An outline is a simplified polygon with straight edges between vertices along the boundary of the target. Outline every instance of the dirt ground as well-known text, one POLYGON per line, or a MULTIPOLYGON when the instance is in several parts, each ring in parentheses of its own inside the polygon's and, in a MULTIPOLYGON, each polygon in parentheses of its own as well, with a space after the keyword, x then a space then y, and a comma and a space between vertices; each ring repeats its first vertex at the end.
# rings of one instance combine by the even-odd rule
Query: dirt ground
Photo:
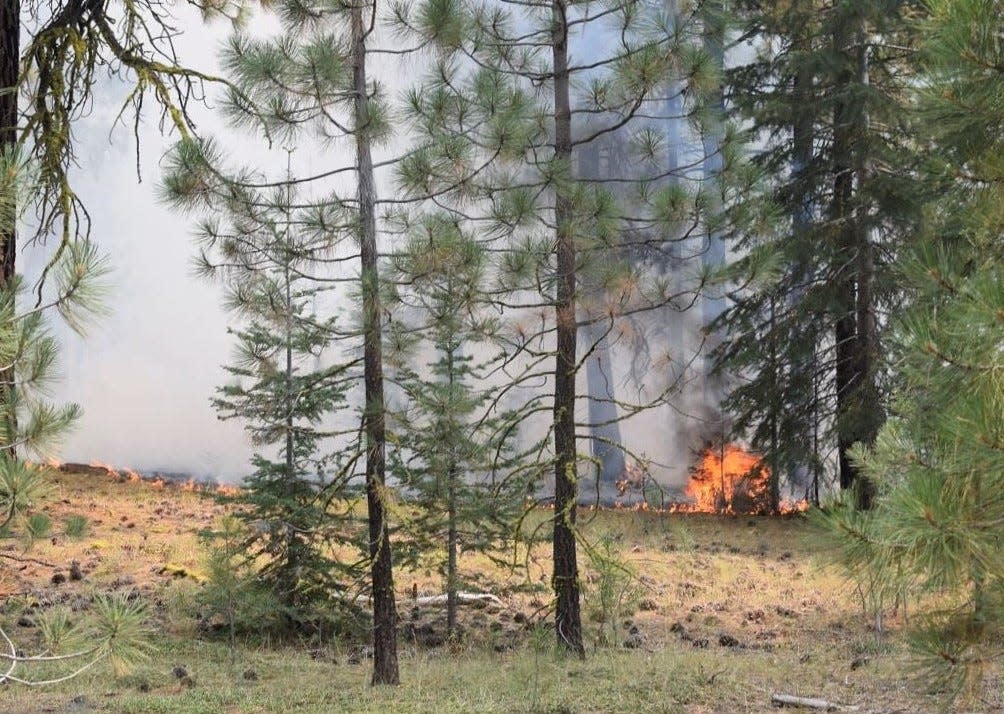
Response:
MULTIPOLYGON (((133 591, 152 605, 160 654, 126 677, 96 671, 69 683, 37 691, 9 685, 0 690, 0 711, 216 712, 435 711, 662 711, 699 712, 769 711, 774 693, 823 698, 867 712, 938 712, 945 698, 915 677, 901 630, 910 608, 885 613, 883 635, 863 612, 859 593, 839 572, 825 567, 825 541, 801 518, 733 517, 624 511, 581 512, 586 547, 580 551, 588 657, 583 663, 554 653, 549 629, 549 563, 546 543, 529 552, 527 571, 498 568, 485 558, 465 556, 460 564, 470 588, 493 593, 500 602, 463 609, 464 640, 446 643, 442 607, 418 607, 412 598, 441 593, 440 579, 433 569, 396 572, 402 639, 402 687, 389 692, 369 687, 365 642, 241 643, 237 652, 199 626, 191 601, 206 576, 206 552, 197 535, 226 513, 227 507, 194 485, 142 481, 95 466, 55 473, 40 509, 52 519, 51 533, 27 548, 16 532, 0 544, 0 592, 4 630, 28 650, 37 639, 37 628, 21 626, 49 607, 85 610, 94 592, 133 591), (67 535, 66 526, 73 515, 86 517, 86 532, 67 535), (182 664, 197 686, 183 686, 173 672, 182 664)), ((1004 711, 1000 663, 988 666, 983 686, 958 710, 1004 711)))

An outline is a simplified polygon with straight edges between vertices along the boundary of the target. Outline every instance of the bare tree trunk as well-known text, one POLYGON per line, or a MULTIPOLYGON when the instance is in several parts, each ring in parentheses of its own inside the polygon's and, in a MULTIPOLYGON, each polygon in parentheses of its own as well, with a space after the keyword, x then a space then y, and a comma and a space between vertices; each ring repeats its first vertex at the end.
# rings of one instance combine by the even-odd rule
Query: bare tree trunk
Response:
MULTIPOLYGON (((575 527, 577 503, 577 455, 574 412, 576 391, 576 360, 577 338, 576 307, 576 253, 573 231, 573 204, 566 187, 559 184, 555 189, 556 253, 557 278, 556 295, 556 358, 554 408, 555 486, 553 545, 553 585, 556 596, 556 629, 559 645, 584 657, 582 635, 575 527)), ((565 0, 552 0, 553 19, 552 44, 554 81, 555 159, 567 167, 571 166, 572 151, 570 97, 568 62, 568 29, 565 0)))
MULTIPOLYGON (((448 553, 447 566, 447 633, 450 638, 454 638, 456 634, 458 601, 457 550, 458 546, 457 533, 457 491, 459 472, 455 446, 451 444, 447 474, 447 512, 448 526, 447 549, 448 553)), ((454 366, 454 353, 456 348, 450 343, 447 354, 449 382, 452 396, 455 379, 454 366)))
POLYGON ((587 384, 590 398, 588 410, 591 436, 591 453, 597 465, 598 474, 595 494, 582 494, 583 503, 600 502, 612 495, 616 487, 616 483, 625 473, 626 461, 623 449, 611 358, 610 344, 606 334, 607 326, 599 322, 591 322, 583 326, 587 348, 594 351, 586 361, 587 384))
POLYGON ((385 502, 385 418, 382 365, 382 335, 375 211, 375 185, 369 135, 368 90, 366 76, 366 39, 371 28, 366 29, 363 13, 365 3, 354 4, 351 11, 351 28, 353 48, 354 107, 360 230, 361 282, 363 309, 365 402, 363 419, 366 443, 366 479, 374 627, 374 667, 372 684, 398 684, 397 623, 387 508, 385 502))
MULTIPOLYGON (((18 104, 17 88, 19 77, 20 43, 20 0, 0 0, 0 151, 7 156, 12 156, 17 144, 18 104)), ((0 230, 0 287, 8 286, 16 271, 16 224, 12 222, 0 230)), ((6 438, 0 437, 10 445, 3 449, 9 457, 14 458, 17 425, 14 410, 3 410, 8 416, 3 428, 6 438)), ((13 366, 0 371, 0 400, 6 403, 11 399, 15 378, 13 366)))
MULTIPOLYGON (((795 183, 790 207, 794 234, 801 240, 809 240, 807 234, 813 219, 811 163, 813 158, 813 143, 814 137, 813 114, 803 109, 797 112, 792 125, 792 173, 795 183)), ((808 462, 795 466, 791 478, 794 483, 803 483, 808 472, 811 468, 813 492, 817 494, 814 501, 818 506, 819 462, 816 434, 820 415, 816 377, 812 375, 813 395, 807 418, 808 424, 800 437, 812 444, 812 457, 808 462)), ((795 75, 793 83, 793 96, 796 106, 809 107, 814 100, 813 75, 808 63, 802 62, 795 75)), ((793 45, 796 51, 808 53, 811 49, 811 33, 806 22, 804 33, 795 37, 793 45)), ((808 364, 791 365, 792 370, 801 369, 815 376, 820 357, 818 349, 814 349, 808 364)), ((801 0, 796 7, 798 16, 808 19, 814 11, 812 3, 801 0)), ((788 298, 791 305, 796 306, 804 300, 805 288, 796 288, 788 298)), ((800 270, 805 270, 804 266, 795 266, 800 270)))
MULTIPOLYGON (((6 154, 11 154, 16 147, 18 117, 16 88, 19 76, 20 42, 20 0, 0 0, 0 93, 0 149, 6 154)), ((0 253, 0 281, 5 284, 15 274, 16 240, 13 223, 0 237, 3 243, 0 253)))
MULTIPOLYGON (((581 285, 579 304, 584 322, 579 325, 581 333, 588 394, 588 415, 591 453, 596 473, 595 482, 584 488, 580 485, 579 491, 580 505, 610 504, 615 500, 618 489, 617 483, 625 474, 626 460, 623 448, 608 334, 612 325, 603 318, 602 304, 606 292, 602 284, 581 285)), ((615 152, 600 139, 578 149, 575 156, 576 179, 603 180, 615 172, 627 169, 615 156, 615 152)))
MULTIPOLYGON (((721 403, 724 396, 724 385, 721 379, 713 375, 714 361, 713 353, 722 341, 722 332, 720 328, 712 330, 712 326, 724 312, 726 304, 724 292, 719 288, 713 290, 702 284, 702 318, 705 340, 703 347, 703 383, 705 405, 712 408, 714 416, 718 423, 718 431, 725 434, 728 422, 721 403)), ((714 185, 720 178, 723 168, 724 119, 725 115, 723 88, 719 87, 712 92, 709 104, 713 116, 711 128, 704 129, 702 179, 714 201, 710 211, 717 212, 721 210, 721 202, 714 185)), ((724 29, 721 18, 723 11, 721 0, 710 0, 701 6, 705 10, 703 48, 717 71, 724 72, 724 29)), ((706 235, 707 242, 701 258, 702 266, 710 272, 720 270, 726 261, 726 245, 721 231, 708 229, 706 235)))
MULTIPOLYGON (((867 208, 858 208, 857 232, 857 285, 855 307, 855 327, 857 336, 855 362, 859 380, 857 400, 859 423, 857 440, 869 445, 874 443, 885 417, 876 380, 876 364, 879 352, 878 328, 875 318, 874 295, 874 260, 875 248, 871 239, 871 229, 867 222, 867 208)), ((869 51, 864 20, 858 23, 856 40, 858 69, 857 82, 863 87, 869 85, 869 51)), ((875 493, 875 484, 858 474, 857 497, 859 508, 870 509, 875 493)), ((856 168, 858 185, 862 186, 869 177, 872 168, 864 152, 859 150, 856 168)), ((864 112, 861 123, 864 131, 870 131, 868 113, 864 112)))

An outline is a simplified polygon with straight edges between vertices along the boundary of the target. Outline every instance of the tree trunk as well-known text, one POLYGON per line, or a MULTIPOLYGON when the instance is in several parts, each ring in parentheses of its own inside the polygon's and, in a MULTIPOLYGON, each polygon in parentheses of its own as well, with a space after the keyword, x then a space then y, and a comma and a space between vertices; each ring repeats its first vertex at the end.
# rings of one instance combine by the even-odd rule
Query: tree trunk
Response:
MULTIPOLYGON (((0 0, 0 88, 3 92, 0 96, 0 149, 7 158, 13 156, 18 141, 18 95, 16 89, 19 78, 20 38, 20 0, 0 0)), ((10 225, 0 228, 0 289, 8 286, 16 271, 16 223, 12 220, 10 225)), ((17 426, 15 412, 5 409, 7 423, 3 427, 8 443, 3 449, 9 457, 14 458, 17 426)), ((0 370, 0 401, 8 403, 15 385, 15 377, 13 367, 0 370)))
MULTIPOLYGON (((447 556, 447 633, 451 639, 456 636, 458 579, 457 574, 457 490, 459 474, 455 445, 450 445, 450 450, 447 474, 447 517, 448 521, 447 556)), ((455 346, 451 343, 447 348, 447 365, 450 389, 450 399, 454 397, 454 384, 455 380, 454 363, 455 346)))
MULTIPOLYGON (((582 312, 586 319, 581 328, 585 353, 589 355, 584 359, 588 397, 588 418, 590 434, 590 449, 596 472, 595 482, 579 490, 580 505, 612 504, 617 496, 617 481, 624 475, 626 462, 622 444, 608 334, 611 325, 604 318, 602 307, 605 291, 602 285, 584 285, 585 299, 577 302, 586 303, 582 312)), ((602 139, 577 149, 575 157, 576 179, 603 180, 625 168, 602 139)))
MULTIPOLYGON (((813 121, 814 113, 807 110, 814 103, 813 72, 806 62, 802 61, 795 73, 792 92, 795 106, 799 107, 792 125, 792 175, 794 182, 790 208, 793 233, 800 240, 811 240, 807 235, 813 219, 813 184, 811 169, 814 154, 813 150, 814 132, 813 121)), ((820 357, 818 349, 814 349, 813 354, 808 364, 794 364, 789 368, 807 371, 811 375, 809 379, 813 385, 813 396, 809 412, 809 424, 799 436, 812 444, 812 457, 809 463, 796 464, 790 476, 792 483, 804 483, 810 469, 813 492, 817 494, 815 501, 818 506, 819 457, 815 435, 820 415, 815 375, 820 357)), ((815 11, 811 3, 803 0, 792 9, 796 18, 804 21, 805 32, 796 35, 793 42, 794 51, 808 54, 812 48, 812 35, 808 28, 810 19, 815 11)), ((795 308, 804 300, 805 288, 795 288, 788 298, 790 304, 795 308)), ((798 271, 806 271, 806 266, 795 266, 798 271)))
POLYGON ((388 516, 385 501, 385 422, 382 365, 382 333, 376 233, 374 175, 369 136, 368 91, 366 76, 366 39, 368 32, 364 24, 364 3, 352 5, 351 28, 353 48, 354 120, 357 166, 363 315, 365 404, 363 416, 366 445, 366 485, 371 566, 374 628, 374 666, 372 684, 399 684, 397 648, 396 613, 388 516))
POLYGON ((618 480, 624 475, 626 464, 625 457, 621 444, 621 435, 615 391, 610 348, 606 333, 607 325, 600 322, 591 322, 583 327, 587 348, 593 350, 592 354, 586 361, 587 384, 590 398, 588 410, 591 436, 591 453, 598 467, 597 492, 592 494, 582 493, 583 504, 612 497, 618 480))
MULTIPOLYGON (((867 130, 867 115, 845 98, 835 106, 833 151, 834 169, 834 188, 831 218, 834 223, 838 241, 834 267, 838 293, 836 303, 838 311, 835 327, 837 428, 840 485, 842 489, 854 489, 857 505, 862 508, 870 508, 873 487, 863 480, 858 468, 849 457, 849 450, 856 442, 873 443, 882 420, 873 411, 878 409, 873 360, 873 352, 877 341, 872 302, 872 248, 863 218, 852 206, 856 183, 858 187, 867 174, 860 133, 867 130)), ((853 32, 849 22, 840 24, 834 34, 834 50, 844 58, 846 69, 838 83, 838 92, 852 84, 868 84, 867 49, 864 43, 863 19, 859 19, 857 32, 853 32), (857 37, 858 55, 850 57, 850 40, 855 33, 857 37)))
MULTIPOLYGON (((874 300, 874 260, 875 248, 871 239, 871 229, 868 223, 867 208, 860 207, 856 230, 857 244, 857 285, 855 307, 856 350, 855 363, 859 379, 856 402, 859 422, 857 433, 858 440, 868 445, 874 444, 885 417, 876 380, 876 364, 879 352, 878 326, 875 319, 874 300)), ((869 85, 869 48, 864 21, 860 21, 857 31, 857 44, 858 83, 863 87, 869 85)), ((857 498, 859 507, 866 509, 871 507, 875 492, 875 486, 871 481, 857 474, 857 498)), ((872 168, 864 151, 858 151, 856 164, 857 180, 859 186, 869 179, 872 168)), ((870 132, 868 112, 864 112, 861 123, 863 131, 870 132)))
MULTIPOLYGON (((19 78, 20 41, 20 0, 0 0, 0 88, 4 93, 0 95, 0 151, 11 156, 17 144, 17 129, 18 119, 16 86, 19 78)), ((16 238, 13 223, 0 235, 2 246, 0 253, 0 280, 5 285, 15 273, 16 253, 16 238)))
MULTIPOLYGON (((556 596, 556 630, 559 645, 584 658, 582 635, 575 527, 577 500, 577 453, 574 422, 577 333, 575 294, 576 286, 576 254, 573 231, 573 206, 567 188, 559 183, 555 188, 556 256, 557 278, 555 307, 556 313, 556 354, 554 411, 555 487, 553 545, 553 585, 556 596)), ((552 41, 554 84, 555 160, 570 170, 572 153, 567 20, 564 0, 552 0, 553 22, 552 41)))
MULTIPOLYGON (((724 293, 718 288, 713 294, 707 286, 700 286, 703 293, 702 320, 706 335, 703 353, 704 404, 713 409, 713 413, 719 424, 719 431, 726 432, 726 419, 722 410, 723 386, 720 380, 713 375, 714 361, 713 352, 721 344, 722 336, 720 329, 710 330, 712 325, 723 313, 726 305, 724 293)), ((723 89, 720 85, 714 92, 709 105, 712 110, 711 127, 705 130, 703 141, 703 157, 702 176, 705 190, 710 192, 713 198, 709 206, 709 212, 720 211, 722 202, 715 196, 717 190, 715 184, 720 178, 723 168, 722 146, 724 141, 724 120, 725 114, 723 89)), ((721 0, 712 0, 704 6, 708 13, 705 17, 703 46, 715 69, 724 72, 724 29, 720 18, 723 12, 721 0)), ((708 230, 702 258, 703 267, 710 272, 720 270, 725 263, 727 249, 721 232, 708 230)))

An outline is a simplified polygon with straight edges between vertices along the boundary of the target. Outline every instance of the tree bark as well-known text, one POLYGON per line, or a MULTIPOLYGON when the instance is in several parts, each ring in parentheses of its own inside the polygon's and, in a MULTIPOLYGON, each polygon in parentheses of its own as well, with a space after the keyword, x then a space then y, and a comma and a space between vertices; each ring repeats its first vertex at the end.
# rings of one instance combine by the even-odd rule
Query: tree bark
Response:
MULTIPOLYGON (((458 585, 457 562, 458 539, 457 528, 457 494, 459 471, 455 446, 451 444, 450 449, 447 473, 447 515, 448 525, 447 548, 448 555, 447 566, 447 634, 451 638, 456 637, 458 603, 457 599, 458 585)), ((454 355, 456 349, 452 343, 447 346, 447 365, 451 400, 454 395, 454 384, 455 378, 454 355)))
POLYGON ((354 121, 357 167, 363 315, 365 401, 363 417, 366 446, 366 482, 374 623, 374 666, 372 684, 398 684, 397 622, 388 517, 385 501, 385 411, 382 366, 382 335, 375 211, 376 193, 369 135, 368 87, 366 77, 366 39, 368 34, 363 15, 366 4, 357 3, 351 9, 351 30, 353 47, 354 121))
MULTIPOLYGON (((19 79, 20 55, 20 0, 0 0, 0 92, 0 150, 5 156, 12 157, 17 147, 18 103, 17 87, 19 79)), ((0 289, 6 288, 16 273, 16 223, 12 220, 9 225, 0 229, 0 289)), ((15 442, 17 429, 16 414, 5 408, 6 422, 3 426, 9 442, 2 450, 12 459, 16 456, 15 442)), ((15 378, 13 366, 0 370, 0 402, 10 403, 11 393, 15 386, 15 378)))
POLYGON ((607 325, 600 322, 591 322, 583 327, 587 348, 594 352, 586 361, 587 384, 590 398, 588 410, 591 436, 591 454, 597 465, 598 474, 595 493, 582 493, 583 503, 601 502, 606 498, 612 497, 616 487, 616 483, 625 473, 626 461, 622 445, 611 358, 611 351, 606 333, 607 325))
MULTIPOLYGON (((871 412, 878 409, 873 360, 877 340, 872 301, 872 248, 863 218, 854 208, 853 199, 866 175, 865 157, 861 145, 861 132, 867 129, 867 114, 845 98, 837 103, 834 110, 834 137, 832 150, 834 163, 834 186, 831 217, 834 223, 838 241, 834 265, 838 291, 836 303, 838 311, 834 330, 836 357, 837 432, 840 485, 842 489, 854 489, 857 507, 870 508, 873 488, 866 482, 849 456, 849 449, 856 443, 873 443, 882 420, 871 412)), ((838 92, 852 84, 867 84, 868 74, 863 19, 859 19, 853 29, 849 22, 839 23, 834 33, 834 50, 844 58, 846 69, 838 83, 838 92), (857 55, 850 56, 851 37, 857 34, 857 55)))
MULTIPOLYGON (((16 89, 19 77, 20 41, 20 0, 0 0, 0 88, 3 92, 0 96, 0 150, 9 156, 14 150, 17 143, 17 130, 18 118, 16 89)), ((16 238, 13 223, 0 235, 2 246, 0 253, 0 281, 5 285, 15 273, 16 263, 16 238)))
MULTIPOLYGON (((719 287, 713 291, 706 285, 702 285, 702 318, 705 335, 703 364, 704 404, 712 410, 719 432, 727 432, 727 421, 721 403, 724 396, 724 383, 714 375, 714 353, 721 343, 723 335, 721 329, 711 329, 726 308, 725 295, 719 287)), ((721 202, 715 184, 720 178, 724 167, 722 151, 724 140, 724 126, 725 110, 723 89, 720 85, 712 93, 709 105, 712 111, 712 125, 705 129, 703 140, 703 156, 702 176, 704 187, 712 197, 708 212, 720 212, 721 202)), ((702 5, 707 13, 703 19, 704 29, 703 48, 716 70, 724 72, 724 29, 721 18, 723 11, 722 0, 712 0, 702 5)), ((719 271, 726 262, 726 246, 722 233, 716 230, 707 230, 706 243, 701 260, 704 268, 710 272, 719 271)))
MULTIPOLYGON (((584 657, 582 634, 575 528, 577 501, 577 454, 574 417, 576 386, 577 323, 576 318, 576 253, 573 231, 573 205, 566 186, 559 181, 555 188, 556 256, 557 278, 555 307, 556 317, 556 357, 554 406, 555 488, 553 540, 553 585, 556 597, 556 630, 559 646, 584 657)), ((555 159, 566 171, 571 169, 572 148, 568 50, 568 27, 564 0, 552 0, 552 45, 554 82, 555 159)))

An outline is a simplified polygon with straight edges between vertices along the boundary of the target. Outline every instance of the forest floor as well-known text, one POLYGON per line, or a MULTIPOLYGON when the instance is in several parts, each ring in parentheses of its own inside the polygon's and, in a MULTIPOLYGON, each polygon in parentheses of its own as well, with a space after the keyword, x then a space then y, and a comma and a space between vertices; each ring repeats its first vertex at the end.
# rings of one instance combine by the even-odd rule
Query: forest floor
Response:
MULTIPOLYGON (((40 630, 33 621, 54 605, 84 610, 95 592, 133 591, 150 604, 156 635, 157 654, 125 676, 97 668, 72 681, 38 690, 11 684, 0 689, 0 712, 124 712, 135 713, 340 712, 770 712, 772 693, 822 698, 866 712, 937 712, 944 700, 916 675, 902 632, 904 613, 887 613, 882 636, 864 614, 857 588, 825 565, 824 542, 804 518, 729 517, 625 511, 582 512, 585 539, 595 545, 593 556, 581 552, 588 651, 585 661, 566 657, 553 648, 553 632, 546 629, 549 567, 547 543, 532 552, 528 576, 492 566, 486 558, 461 558, 470 588, 495 593, 503 604, 464 609, 465 640, 440 645, 441 608, 415 607, 412 596, 440 593, 438 579, 429 571, 395 573, 401 622, 401 687, 370 687, 366 643, 334 642, 271 643, 241 638, 236 647, 200 628, 195 597, 205 577, 207 554, 197 532, 213 525, 227 510, 210 494, 172 485, 124 483, 95 471, 58 474, 41 507, 53 521, 52 535, 35 542, 28 553, 16 538, 0 547, 0 624, 29 653, 40 630), (87 533, 66 536, 65 525, 72 514, 87 517, 87 533), (82 580, 66 579, 72 560, 79 562, 82 580), (604 554, 627 568, 603 566, 604 554)), ((983 688, 966 705, 966 711, 1004 711, 1004 666, 990 665, 983 688)))

